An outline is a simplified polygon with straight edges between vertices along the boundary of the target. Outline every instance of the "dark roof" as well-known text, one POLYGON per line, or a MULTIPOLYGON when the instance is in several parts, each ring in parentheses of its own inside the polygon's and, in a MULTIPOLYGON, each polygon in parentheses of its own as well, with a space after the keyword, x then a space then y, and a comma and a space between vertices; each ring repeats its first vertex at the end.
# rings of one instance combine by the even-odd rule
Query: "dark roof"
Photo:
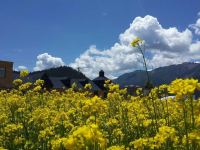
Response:
POLYGON ((101 90, 94 82, 90 80, 90 84, 92 85, 92 89, 90 90, 97 91, 101 90))
POLYGON ((110 80, 108 78, 104 76, 105 77, 98 77, 92 80, 94 81, 98 81, 105 80, 103 81, 108 80, 110 80))
POLYGON ((102 70, 99 71, 99 76, 91 81, 95 82, 94 83, 99 89, 104 91, 107 90, 104 86, 106 80, 110 80, 108 78, 104 76, 104 71, 102 70))
POLYGON ((66 87, 64 83, 63 84, 63 80, 67 80, 67 78, 63 77, 49 77, 49 79, 53 86, 52 88, 58 88, 56 89, 65 88, 66 87))
POLYGON ((104 76, 104 71, 102 70, 99 71, 99 76, 96 78, 92 80, 95 81, 101 81, 110 80, 108 78, 104 76))
POLYGON ((71 85, 76 84, 76 88, 79 89, 83 89, 84 87, 79 81, 78 79, 71 79, 71 85))
POLYGON ((75 83, 78 89, 83 89, 84 88, 86 84, 91 84, 92 88, 91 90, 93 91, 97 91, 101 90, 94 82, 88 79, 71 79, 71 86, 74 82, 75 83))
POLYGON ((77 87, 78 88, 83 89, 84 88, 86 84, 91 84, 92 88, 91 90, 93 91, 97 91, 101 89, 92 81, 88 79, 72 79, 71 82, 71 84, 75 83, 77 87))

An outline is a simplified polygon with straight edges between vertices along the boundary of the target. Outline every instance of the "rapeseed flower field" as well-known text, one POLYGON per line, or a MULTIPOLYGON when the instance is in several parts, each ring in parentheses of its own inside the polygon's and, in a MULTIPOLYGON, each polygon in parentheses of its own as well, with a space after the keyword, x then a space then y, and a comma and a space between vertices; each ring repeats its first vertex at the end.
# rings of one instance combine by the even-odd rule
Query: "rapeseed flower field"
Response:
MULTIPOLYGON (((43 80, 37 80, 34 84, 30 83, 23 83, 22 79, 18 79, 13 82, 15 88, 11 90, 0 90, 0 149, 19 150, 17 149, 34 150, 38 149, 47 150, 51 149, 54 150, 127 150, 131 149, 144 150, 153 149, 168 150, 172 149, 189 150, 196 150, 200 149, 200 100, 193 97, 194 92, 200 90, 200 83, 194 79, 178 79, 174 81, 169 85, 162 85, 151 90, 148 95, 144 95, 141 89, 137 89, 137 96, 131 96, 126 94, 126 89, 120 89, 119 86, 109 82, 106 82, 105 86, 109 91, 106 98, 95 96, 90 93, 90 85, 86 85, 85 90, 80 92, 74 91, 73 88, 61 91, 54 90, 49 91, 42 88, 43 80), (176 97, 168 97, 170 93, 176 97)), ((25 77, 27 73, 22 71, 21 78, 25 77)))

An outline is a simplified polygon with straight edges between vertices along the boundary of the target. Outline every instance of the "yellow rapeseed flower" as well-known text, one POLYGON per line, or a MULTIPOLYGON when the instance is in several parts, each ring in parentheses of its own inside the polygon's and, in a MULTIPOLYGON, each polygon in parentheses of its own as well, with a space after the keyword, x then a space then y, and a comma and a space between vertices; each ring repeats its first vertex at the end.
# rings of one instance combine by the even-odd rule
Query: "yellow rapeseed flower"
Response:
POLYGON ((172 82, 170 85, 169 87, 168 85, 168 90, 170 94, 175 94, 177 99, 182 99, 186 96, 188 96, 194 94, 195 90, 198 89, 199 89, 200 85, 200 83, 198 83, 198 80, 194 79, 177 79, 173 81, 172 82))
POLYGON ((29 72, 28 70, 24 70, 20 71, 20 77, 23 77, 21 78, 28 76, 29 72))
POLYGON ((136 47, 137 47, 140 42, 142 42, 142 40, 138 37, 136 38, 131 42, 131 46, 136 47))

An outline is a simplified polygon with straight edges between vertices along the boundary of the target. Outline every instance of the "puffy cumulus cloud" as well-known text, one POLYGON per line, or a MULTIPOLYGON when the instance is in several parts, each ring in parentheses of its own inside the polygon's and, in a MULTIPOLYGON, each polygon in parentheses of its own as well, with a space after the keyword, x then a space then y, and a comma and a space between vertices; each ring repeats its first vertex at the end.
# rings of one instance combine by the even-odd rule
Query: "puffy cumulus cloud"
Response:
POLYGON ((19 71, 23 70, 27 70, 27 67, 25 66, 18 66, 15 70, 19 71))
POLYGON ((119 35, 119 42, 115 43, 112 47, 108 49, 102 50, 97 49, 94 45, 92 46, 77 58, 76 57, 75 62, 69 65, 77 69, 79 67, 83 73, 84 73, 89 77, 93 78, 97 76, 99 70, 103 69, 108 77, 113 78, 121 74, 135 70, 143 67, 141 55, 136 48, 133 48, 129 45, 134 38, 139 37, 145 41, 146 49, 146 53, 148 65, 149 68, 152 69, 163 66, 174 64, 178 64, 183 62, 190 61, 195 59, 199 59, 200 53, 200 41, 195 41, 194 43, 192 32, 187 28, 183 31, 179 31, 176 27, 164 28, 155 17, 148 15, 144 17, 136 17, 131 24, 129 28, 119 35))
POLYGON ((190 51, 191 53, 200 54, 200 41, 197 41, 193 43, 190 45, 190 51))
POLYGON ((47 53, 42 53, 44 54, 39 54, 37 57, 36 66, 32 69, 35 71, 43 70, 46 69, 54 67, 57 67, 65 65, 65 64, 62 59, 58 57, 54 57, 51 55, 47 53))
POLYGON ((160 67, 166 66, 174 64, 180 64, 184 62, 190 61, 191 59, 191 58, 184 54, 180 53, 173 53, 158 51, 160 52, 155 52, 153 55, 152 59, 148 60, 148 67, 154 69, 160 67))
POLYGON ((167 29, 163 28, 159 22, 158 22, 157 18, 148 15, 143 18, 141 17, 137 17, 135 18, 130 26, 124 33, 120 34, 120 43, 126 45, 130 43, 134 38, 139 37, 142 39, 144 39, 147 47, 149 49, 155 50, 170 51, 174 52, 175 51, 186 51, 191 43, 192 39, 192 34, 190 30, 186 29, 187 30, 180 32, 177 28, 173 27, 167 29))
POLYGON ((133 69, 130 68, 140 68, 141 63, 138 63, 138 55, 136 51, 135 50, 135 54, 130 46, 128 46, 122 45, 118 43, 117 42, 114 46, 107 50, 103 50, 103 51, 97 49, 96 46, 90 46, 90 48, 83 53, 80 57, 76 59, 74 63, 70 64, 73 68, 77 68, 79 67, 83 73, 85 73, 87 77, 93 78, 97 76, 98 72, 102 69, 104 70, 106 74, 109 78, 114 78, 116 74, 116 76, 129 71, 133 69))

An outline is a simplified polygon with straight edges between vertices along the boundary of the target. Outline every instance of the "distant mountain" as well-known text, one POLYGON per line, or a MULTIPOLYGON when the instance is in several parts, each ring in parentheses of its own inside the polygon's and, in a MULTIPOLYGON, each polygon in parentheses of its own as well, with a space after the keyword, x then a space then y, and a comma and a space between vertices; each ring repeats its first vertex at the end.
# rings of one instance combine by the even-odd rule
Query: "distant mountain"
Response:
MULTIPOLYGON (((163 84, 169 84, 169 83, 177 78, 195 78, 199 80, 200 80, 200 64, 198 63, 190 63, 189 62, 185 63, 176 65, 172 65, 158 68, 151 71, 149 71, 150 78, 153 85, 153 86, 157 86, 163 84)), ((144 86, 147 80, 145 71, 139 70, 133 72, 124 74, 120 76, 116 79, 113 81, 115 82, 121 85, 121 86, 132 85, 144 86)))
MULTIPOLYGON (((41 76, 45 74, 49 76, 50 77, 64 77, 76 79, 88 79, 83 73, 79 72, 76 70, 70 67, 66 66, 62 66, 62 67, 53 68, 40 71, 30 72, 29 76, 28 77, 32 79, 30 80, 36 80, 40 78, 41 76)), ((15 79, 19 77, 19 72, 15 71, 13 71, 13 78, 15 79)))

